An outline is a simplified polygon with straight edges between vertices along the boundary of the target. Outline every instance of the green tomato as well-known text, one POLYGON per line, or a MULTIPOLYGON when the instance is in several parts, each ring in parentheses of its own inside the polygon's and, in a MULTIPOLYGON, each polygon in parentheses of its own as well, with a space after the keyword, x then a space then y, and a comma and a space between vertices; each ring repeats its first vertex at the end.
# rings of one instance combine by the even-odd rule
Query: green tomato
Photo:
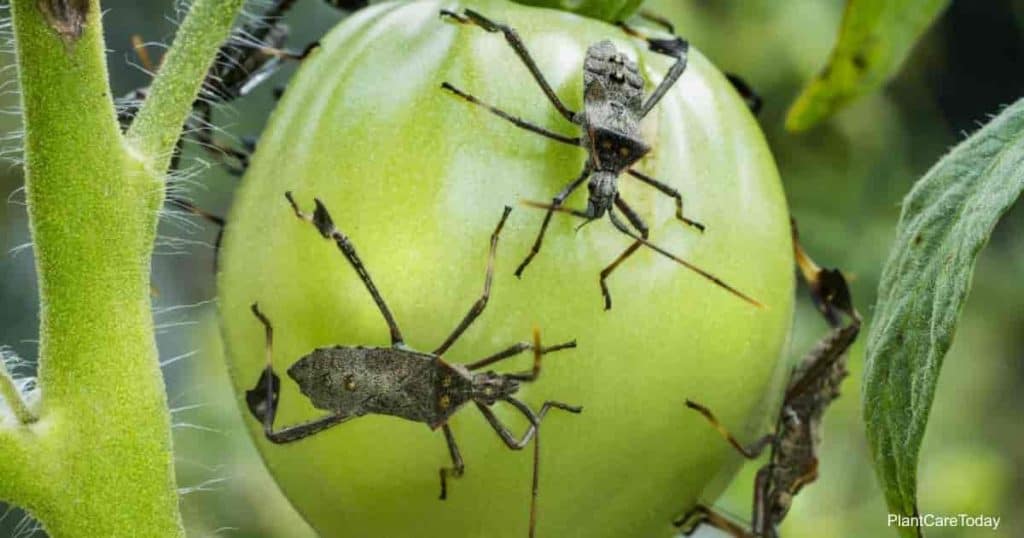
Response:
MULTIPOLYGON (((786 205, 775 165, 757 124, 721 73, 694 50, 686 73, 642 126, 654 149, 637 167, 681 190, 689 217, 708 225, 703 235, 675 221, 673 200, 624 175, 620 192, 651 226, 651 240, 703 267, 767 305, 758 309, 646 248, 638 252, 609 278, 615 307, 604 311, 597 273, 631 243, 603 219, 574 232, 579 220, 555 214, 542 250, 519 280, 512 275, 537 233, 543 213, 518 201, 549 199, 580 172, 586 152, 524 131, 440 89, 444 80, 524 118, 569 135, 577 130, 558 115, 500 35, 440 20, 438 9, 470 7, 517 28, 558 95, 573 109, 581 108, 582 60, 589 44, 608 38, 638 62, 651 90, 672 63, 609 23, 498 0, 476 0, 462 4, 432 1, 385 3, 360 11, 323 38, 322 48, 303 64, 273 116, 232 210, 222 256, 220 308, 231 370, 245 418, 268 467, 292 503, 321 534, 332 537, 521 537, 527 532, 532 450, 510 451, 471 404, 449 421, 466 463, 465 477, 450 481, 448 501, 439 501, 438 468, 451 465, 443 435, 422 424, 386 416, 364 416, 290 445, 271 445, 244 407, 243 392, 254 385, 265 363, 263 331, 248 306, 257 300, 276 330, 272 357, 282 380, 278 428, 321 416, 284 372, 296 360, 321 346, 389 345, 387 327, 362 283, 334 245, 293 215, 283 193, 290 190, 306 211, 319 196, 354 244, 402 328, 409 347, 430 352, 448 335, 482 290, 490 236, 506 204, 515 206, 499 242, 491 300, 482 316, 444 356, 446 362, 467 363, 528 339, 536 325, 547 345, 577 339, 579 348, 548 355, 539 380, 524 384, 518 395, 536 410, 546 399, 584 406, 580 416, 554 410, 543 422, 538 537, 662 537, 674 534, 670 521, 701 499, 714 500, 740 460, 701 416, 683 406, 687 397, 709 405, 742 440, 763 433, 786 371, 780 358, 787 339, 793 304, 792 256, 786 205)), ((518 433, 527 426, 519 413, 500 402, 493 410, 518 433)), ((526 370, 533 359, 528 353, 496 366, 501 371, 526 370)), ((567 205, 585 206, 584 188, 567 205)))

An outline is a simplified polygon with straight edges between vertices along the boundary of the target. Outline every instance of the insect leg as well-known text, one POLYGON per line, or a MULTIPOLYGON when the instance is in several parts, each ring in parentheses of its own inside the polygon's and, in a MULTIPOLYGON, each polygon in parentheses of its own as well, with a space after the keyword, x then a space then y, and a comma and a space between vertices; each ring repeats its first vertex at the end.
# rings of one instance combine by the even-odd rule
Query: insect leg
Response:
POLYGON ((768 465, 758 470, 754 484, 754 492, 751 527, 754 534, 758 536, 763 536, 766 532, 769 525, 766 518, 769 512, 767 504, 768 500, 768 492, 770 485, 771 472, 772 466, 768 465))
POLYGON ((838 395, 838 385, 845 373, 844 366, 839 363, 859 334, 861 319, 852 302, 852 298, 845 278, 838 269, 823 269, 809 258, 800 244, 795 220, 792 225, 794 251, 797 264, 811 291, 811 295, 818 309, 832 328, 799 363, 787 389, 784 401, 791 401, 810 391, 820 391, 829 386, 834 394, 829 394, 829 401, 838 395), (843 313, 850 319, 846 325, 840 324, 843 313))
POLYGON ((837 328, 840 324, 840 313, 844 313, 859 324, 860 318, 853 305, 850 291, 845 278, 838 269, 828 269, 818 266, 805 252, 799 240, 799 234, 795 220, 791 220, 791 229, 794 254, 800 272, 810 288, 811 294, 816 306, 831 326, 837 328))
POLYGON ((229 173, 236 176, 242 176, 249 165, 249 154, 245 152, 221 143, 214 139, 212 132, 213 126, 212 107, 207 101, 197 100, 194 105, 198 118, 190 118, 186 123, 185 136, 187 136, 215 159, 223 164, 229 173), (232 159, 237 163, 233 165, 225 161, 225 156, 232 159))
POLYGON ((224 218, 209 212, 197 206, 191 202, 181 197, 173 195, 167 195, 166 202, 176 206, 185 211, 199 217, 208 222, 216 226, 217 232, 213 243, 214 255, 214 269, 216 270, 219 265, 219 254, 226 222, 224 218))
MULTIPOLYGON (((762 98, 741 78, 734 74, 726 73, 727 78, 744 100, 747 105, 756 116, 761 109, 763 102, 762 98)), ((666 18, 650 11, 642 10, 638 13, 639 17, 649 22, 662 27, 668 34, 675 34, 675 29, 671 22, 666 18)))
POLYGON ((489 32, 501 32, 508 43, 530 72, 533 77, 554 107, 558 110, 561 115, 569 121, 573 122, 575 115, 559 98, 545 78, 538 67, 516 31, 507 25, 495 22, 472 10, 467 9, 461 14, 446 10, 441 10, 441 16, 450 18, 460 23, 467 24, 474 24, 489 32))
POLYGON ((630 223, 640 234, 642 238, 646 239, 648 236, 649 230, 647 225, 635 210, 634 210, 617 194, 614 202, 615 206, 619 208, 630 223))
POLYGON ((683 74, 687 66, 689 43, 678 36, 671 39, 664 39, 652 38, 623 22, 619 22, 618 26, 630 35, 647 41, 649 49, 654 52, 666 55, 676 59, 675 63, 671 66, 661 82, 650 95, 644 103, 640 112, 640 118, 644 117, 651 111, 683 74))
POLYGON ((696 273, 732 294, 758 308, 764 308, 763 304, 733 287, 705 270, 685 260, 650 242, 634 233, 623 223, 618 218, 613 209, 609 209, 608 214, 610 220, 615 227, 622 233, 630 237, 651 249, 696 273))
MULTIPOLYGON (((527 350, 534 349, 534 345, 526 342, 521 342, 515 344, 504 350, 469 364, 463 365, 470 371, 476 370, 514 356, 519 354, 527 350)), ((543 354, 564 349, 576 347, 576 341, 571 341, 564 343, 543 348, 539 351, 543 354)))
POLYGON ((496 250, 500 233, 512 209, 511 207, 505 206, 502 216, 491 237, 483 291, 479 299, 473 304, 468 312, 451 333, 432 354, 439 356, 448 350, 485 309, 489 299, 493 275, 496 250))
POLYGON ((766 447, 770 445, 775 439, 774 434, 768 434, 746 447, 741 444, 717 419, 708 408, 700 404, 687 399, 686 406, 696 411, 705 417, 711 424, 738 452, 748 459, 756 459, 766 447))
POLYGON ((518 440, 513 433, 500 421, 489 407, 479 402, 475 402, 478 408, 492 427, 507 446, 514 450, 521 450, 533 437, 537 428, 549 409, 556 408, 575 413, 582 412, 582 407, 569 405, 561 402, 549 401, 544 402, 539 412, 535 414, 526 404, 512 397, 504 399, 522 412, 530 422, 530 426, 518 440))
POLYGON ((683 535, 688 536, 692 535, 698 529, 701 524, 706 524, 718 529, 736 538, 752 538, 759 535, 748 532, 736 524, 704 505, 699 504, 686 514, 672 523, 676 526, 680 528, 683 535))
POLYGON ((541 346, 539 329, 534 328, 533 335, 533 345, 531 346, 534 352, 534 359, 532 369, 523 372, 506 374, 506 378, 529 382, 537 379, 541 371, 541 366, 542 356, 547 353, 569 348, 575 348, 577 342, 573 341, 545 348, 541 346))
POLYGON ((369 1, 365 0, 325 0, 326 3, 336 8, 348 11, 354 11, 367 6, 369 1))
POLYGON ((763 105, 763 98, 741 77, 733 73, 725 73, 726 77, 754 115, 758 115, 763 105))
POLYGON ((252 312, 263 325, 265 330, 267 364, 254 388, 246 392, 246 399, 248 407, 253 416, 262 422, 265 435, 271 442, 279 444, 296 441, 314 434, 353 418, 349 415, 335 414, 275 431, 273 425, 279 400, 280 379, 273 370, 272 361, 273 331, 270 321, 259 309, 258 304, 252 303, 251 308, 252 312))
POLYGON ((636 179, 654 188, 675 200, 676 208, 676 218, 686 224, 695 228, 701 232, 705 231, 705 227, 703 224, 684 217, 683 212, 683 204, 682 197, 678 190, 654 178, 630 168, 627 172, 636 179))
POLYGON ((537 502, 539 486, 539 477, 540 467, 539 463, 540 457, 540 441, 539 428, 534 432, 534 447, 531 486, 531 496, 529 512, 528 538, 534 538, 536 532, 537 510, 537 502))
POLYGON ((391 312, 358 255, 354 246, 346 235, 336 228, 327 209, 319 199, 315 198, 315 212, 311 215, 301 211, 289 191, 285 195, 297 217, 313 224, 324 238, 333 240, 339 249, 354 269, 377 305, 389 328, 392 346, 397 347, 404 346, 404 340, 398 325, 391 312))
POLYGON ((254 89, 277 72, 281 67, 283 61, 295 61, 300 62, 307 58, 314 50, 320 47, 319 41, 308 44, 305 48, 298 52, 269 46, 261 46, 253 49, 253 54, 260 54, 267 58, 255 71, 248 75, 247 79, 237 90, 238 97, 243 97, 247 95, 254 89))
MULTIPOLYGON (((609 310, 612 305, 610 291, 607 285, 606 279, 619 265, 633 254, 643 243, 639 240, 635 240, 614 260, 600 272, 599 281, 605 304, 605 310, 609 310)), ((640 232, 642 239, 648 238, 648 230, 646 225, 635 211, 620 197, 616 196, 615 203, 623 212, 627 218, 640 232)))
POLYGON ((447 497, 447 480, 449 476, 453 478, 458 478, 463 475, 465 466, 454 437, 449 425, 446 422, 442 427, 451 459, 453 464, 452 467, 443 467, 439 470, 441 485, 440 500, 445 500, 447 497))
POLYGON ((530 252, 517 268, 515 272, 516 277, 520 277, 525 269, 540 250, 548 226, 554 212, 561 207, 567 197, 581 185, 591 173, 591 168, 589 164, 584 166, 580 175, 566 186, 553 198, 551 206, 549 206, 539 232, 532 247, 530 252))
POLYGON ((274 431, 270 431, 265 428, 265 435, 267 439, 276 444, 284 444, 300 440, 313 435, 354 418, 353 416, 336 413, 295 425, 290 426, 274 431))
POLYGON ((580 145, 580 137, 571 137, 554 132, 522 119, 506 112, 490 104, 483 102, 474 96, 459 89, 447 82, 443 82, 441 87, 459 97, 471 103, 482 107, 494 114, 508 121, 521 128, 563 143, 576 146, 580 145))
POLYGON ((637 14, 640 18, 663 28, 668 33, 675 34, 674 25, 665 17, 648 10, 640 10, 637 14))

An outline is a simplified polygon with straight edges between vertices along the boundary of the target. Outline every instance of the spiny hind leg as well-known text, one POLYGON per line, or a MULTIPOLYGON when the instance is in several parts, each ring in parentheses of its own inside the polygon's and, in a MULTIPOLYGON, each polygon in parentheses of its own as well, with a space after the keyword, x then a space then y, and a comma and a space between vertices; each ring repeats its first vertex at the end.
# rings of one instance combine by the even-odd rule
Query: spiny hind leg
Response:
POLYGON ((339 249, 356 272, 378 307, 388 326, 393 347, 404 347, 404 340, 398 325, 394 317, 360 258, 354 246, 347 236, 336 227, 330 214, 320 199, 314 197, 315 209, 313 214, 306 213, 300 210, 290 191, 284 194, 297 217, 312 224, 325 239, 333 240, 339 249))
POLYGON ((266 364, 255 387, 245 393, 248 407, 253 416, 262 423, 265 435, 273 443, 281 444, 300 440, 348 420, 353 417, 347 415, 333 414, 307 422, 275 430, 274 423, 280 395, 280 377, 274 372, 272 361, 273 329, 269 320, 260 310, 257 303, 253 303, 250 310, 264 327, 265 333, 266 364))

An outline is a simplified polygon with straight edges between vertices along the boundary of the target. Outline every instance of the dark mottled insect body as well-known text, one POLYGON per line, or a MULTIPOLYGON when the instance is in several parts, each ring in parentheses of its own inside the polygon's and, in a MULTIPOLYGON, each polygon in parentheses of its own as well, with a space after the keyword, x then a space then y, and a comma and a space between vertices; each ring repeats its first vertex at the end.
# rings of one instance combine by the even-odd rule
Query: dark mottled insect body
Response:
POLYGON ((650 148, 639 135, 644 82, 635 63, 615 48, 611 41, 604 40, 589 47, 584 62, 584 100, 586 105, 575 122, 587 128, 582 129, 581 145, 589 149, 589 167, 593 170, 588 183, 589 197, 586 212, 587 218, 600 218, 613 205, 618 192, 617 184, 618 176, 649 152, 650 148))
POLYGON ((703 232, 705 225, 684 216, 682 196, 676 188, 632 168, 652 148, 641 136, 640 124, 684 73, 687 64, 689 44, 681 38, 651 39, 623 23, 619 25, 630 35, 645 39, 652 51, 669 56, 675 60, 661 82, 645 97, 644 92, 645 82, 636 63, 615 47, 611 41, 603 40, 589 46, 583 62, 583 110, 578 112, 570 110, 556 94, 542 73, 517 32, 509 26, 495 22, 470 9, 459 13, 442 9, 441 16, 459 23, 475 25, 489 32, 500 32, 552 104, 566 120, 580 128, 579 137, 569 137, 521 119, 482 101, 447 82, 442 83, 442 88, 471 103, 482 107, 521 128, 564 144, 580 147, 587 151, 587 159, 580 174, 553 197, 550 204, 527 202, 531 206, 546 209, 546 214, 530 252, 515 270, 519 277, 540 250, 553 213, 559 211, 591 221, 606 215, 617 230, 633 239, 632 243, 600 273, 599 281, 606 309, 611 309, 611 295, 605 279, 641 246, 645 246, 673 260, 736 296, 756 306, 760 303, 702 269, 648 242, 648 226, 637 212, 619 195, 618 180, 623 173, 675 200, 678 221, 703 232), (582 186, 585 181, 588 188, 587 207, 583 210, 562 207, 570 195, 582 186))
POLYGON ((289 368, 288 373, 316 408, 358 416, 369 414, 382 414, 425 423, 433 430, 444 424, 453 413, 475 398, 492 400, 514 394, 518 389, 518 381, 500 379, 496 375, 472 374, 464 366, 447 363, 435 355, 391 348, 335 346, 316 350, 302 358, 289 368))
POLYGON ((746 446, 737 441, 718 421, 706 406, 687 400, 687 406, 705 416, 741 454, 752 460, 770 446, 770 461, 756 474, 752 520, 749 531, 704 505, 699 505, 676 522, 689 535, 702 523, 711 525, 739 538, 774 538, 778 536, 777 528, 789 511, 794 497, 804 486, 816 480, 818 473, 817 451, 821 441, 821 425, 824 412, 838 396, 841 383, 848 374, 846 366, 846 353, 859 334, 861 318, 854 307, 846 280, 838 270, 820 268, 805 254, 799 244, 794 224, 794 241, 797 262, 810 287, 812 296, 819 310, 833 328, 797 365, 786 388, 781 409, 773 432, 746 446), (844 325, 839 322, 845 316, 849 321, 844 325))

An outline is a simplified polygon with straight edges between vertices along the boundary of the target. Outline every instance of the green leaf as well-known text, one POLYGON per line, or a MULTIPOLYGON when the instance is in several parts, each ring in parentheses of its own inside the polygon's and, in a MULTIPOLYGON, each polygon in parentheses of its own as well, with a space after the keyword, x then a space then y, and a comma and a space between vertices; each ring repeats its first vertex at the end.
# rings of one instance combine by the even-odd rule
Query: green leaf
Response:
POLYGON ((948 4, 950 0, 848 0, 841 26, 839 37, 828 63, 820 73, 812 79, 791 107, 786 118, 786 128, 791 131, 803 131, 815 125, 855 98, 875 90, 895 74, 915 43, 948 4))
MULTIPOLYGON (((863 392, 863 413, 876 470, 893 514, 916 515, 916 481, 917 459, 944 357, 951 344, 959 315, 969 290, 975 262, 1000 217, 1011 207, 1024 188, 1024 98, 1004 110, 986 126, 952 150, 921 179, 904 200, 896 238, 882 276, 874 317, 867 343, 865 380, 863 392)), ((921 530, 907 527, 900 532, 908 536, 919 536, 921 530)))

